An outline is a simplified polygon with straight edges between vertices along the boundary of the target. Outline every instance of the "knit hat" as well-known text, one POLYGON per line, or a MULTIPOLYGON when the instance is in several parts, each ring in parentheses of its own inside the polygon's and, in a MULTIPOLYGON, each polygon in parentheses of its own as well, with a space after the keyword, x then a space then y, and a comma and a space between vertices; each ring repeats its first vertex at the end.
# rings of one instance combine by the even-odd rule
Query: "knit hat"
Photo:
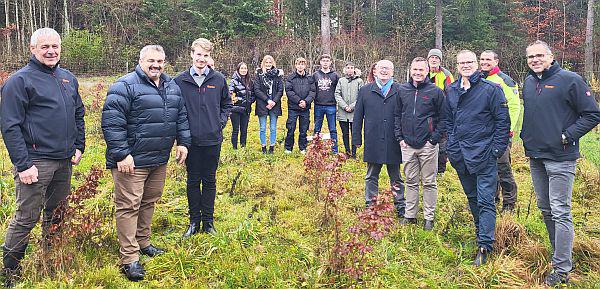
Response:
POLYGON ((431 58, 430 57, 435 55, 436 56, 442 60, 442 51, 439 49, 431 49, 428 54, 427 59, 431 58))

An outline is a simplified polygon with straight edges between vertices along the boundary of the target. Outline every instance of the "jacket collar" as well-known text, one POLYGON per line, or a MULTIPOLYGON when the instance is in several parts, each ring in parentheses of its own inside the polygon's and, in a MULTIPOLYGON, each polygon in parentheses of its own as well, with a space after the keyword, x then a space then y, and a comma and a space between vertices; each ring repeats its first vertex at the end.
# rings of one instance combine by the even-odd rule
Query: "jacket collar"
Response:
MULTIPOLYGON (((469 81, 471 84, 471 88, 479 83, 482 77, 482 75, 480 71, 476 71, 474 74, 469 77, 469 81)), ((450 86, 454 86, 454 88, 459 89, 461 88, 462 76, 457 77, 459 78, 450 86)))
POLYGON ((418 89, 420 89, 430 84, 431 82, 430 78, 426 76, 423 82, 419 83, 417 87, 414 86, 414 82, 412 78, 412 77, 409 76, 409 79, 408 84, 412 87, 418 89))
MULTIPOLYGON (((550 66, 549 68, 545 69, 542 73, 541 79, 544 80, 550 77, 555 74, 559 71, 561 70, 561 68, 557 61, 555 59, 550 66)), ((533 76, 534 78, 539 80, 540 79, 536 73, 532 70, 530 68, 529 73, 529 74, 533 76)))
MULTIPOLYGON (((153 85, 155 85, 154 81, 151 80, 145 73, 141 68, 142 67, 138 64, 135 69, 135 71, 139 78, 153 85)), ((167 74, 163 72, 160 76, 161 83, 167 83, 172 79, 167 74)))
MULTIPOLYGON (((184 81, 192 83, 197 86, 198 86, 196 82, 193 78, 191 74, 189 73, 190 71, 191 70, 187 69, 182 73, 180 75, 181 79, 184 81)), ((209 67, 209 69, 208 74, 207 74, 203 83, 204 84, 205 83, 211 78, 215 75, 215 70, 209 67)))
POLYGON ((59 63, 58 63, 53 67, 52 68, 47 66, 42 63, 36 58, 32 55, 30 59, 29 64, 36 69, 45 73, 50 74, 54 73, 59 66, 60 61, 59 63))
POLYGON ((500 70, 499 66, 497 66, 492 69, 493 70, 487 71, 483 71, 482 69, 481 73, 483 78, 487 78, 488 77, 499 73, 500 71, 500 70))
POLYGON ((387 95, 384 96, 381 91, 381 90, 376 82, 371 83, 371 92, 375 93, 381 97, 382 98, 386 99, 392 96, 399 91, 392 79, 392 84, 389 91, 388 91, 387 95))

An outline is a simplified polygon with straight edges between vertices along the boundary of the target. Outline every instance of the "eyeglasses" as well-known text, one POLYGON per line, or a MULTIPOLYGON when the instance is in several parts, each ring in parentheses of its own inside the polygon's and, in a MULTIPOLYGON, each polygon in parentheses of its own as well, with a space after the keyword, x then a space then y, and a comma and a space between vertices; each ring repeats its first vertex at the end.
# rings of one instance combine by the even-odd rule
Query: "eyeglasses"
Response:
POLYGON ((457 64, 461 66, 470 65, 476 62, 477 61, 470 60, 472 61, 457 62, 457 64))
POLYGON ((382 70, 393 70, 393 68, 389 67, 380 67, 377 69, 382 70))
POLYGON ((541 59, 539 58, 543 58, 547 55, 545 54, 536 54, 532 55, 528 55, 527 56, 526 55, 527 59, 532 60, 536 58, 541 59))

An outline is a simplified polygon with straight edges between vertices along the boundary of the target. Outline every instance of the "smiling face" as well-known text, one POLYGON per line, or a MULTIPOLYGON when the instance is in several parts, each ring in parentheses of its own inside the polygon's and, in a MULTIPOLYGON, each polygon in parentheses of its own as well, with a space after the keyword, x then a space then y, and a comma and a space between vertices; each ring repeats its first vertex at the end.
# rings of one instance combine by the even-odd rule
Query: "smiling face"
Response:
POLYGON ((420 83, 424 81, 429 71, 428 63, 424 61, 415 61, 411 63, 410 71, 410 75, 414 82, 420 83))
POLYGON ((160 76, 164 70, 165 60, 165 54, 161 52, 157 51, 153 49, 148 49, 144 54, 139 61, 139 65, 144 72, 151 80, 155 81, 159 80, 160 76))
POLYGON ((198 46, 199 47, 196 47, 192 50, 191 55, 193 61, 193 65, 195 66, 198 71, 202 71, 208 64, 209 66, 212 59, 210 55, 210 52, 203 48, 198 46))
POLYGON ((238 72, 240 75, 241 76, 246 76, 248 72, 248 68, 246 64, 242 64, 239 68, 238 72))
POLYGON ((541 74, 544 70, 549 68, 553 62, 554 58, 553 54, 543 45, 539 44, 534 45, 530 46, 526 49, 527 57, 527 61, 529 68, 537 74, 541 74))
POLYGON ((495 58, 495 57, 494 53, 489 52, 485 52, 480 55, 480 60, 481 70, 484 71, 490 71, 499 65, 499 60, 495 58))
POLYGON ((477 58, 475 54, 469 51, 470 52, 464 52, 457 55, 457 61, 458 71, 460 75, 466 78, 467 78, 474 74, 478 68, 477 58))
POLYGON ((30 50, 34 57, 43 64, 49 67, 53 67, 59 62, 61 50, 60 37, 56 35, 50 35, 40 35, 37 39, 37 43, 34 45, 30 45, 30 50))
POLYGON ((386 83, 393 77, 394 73, 394 67, 392 62, 387 60, 382 60, 377 63, 376 68, 376 75, 379 80, 384 83, 386 83))

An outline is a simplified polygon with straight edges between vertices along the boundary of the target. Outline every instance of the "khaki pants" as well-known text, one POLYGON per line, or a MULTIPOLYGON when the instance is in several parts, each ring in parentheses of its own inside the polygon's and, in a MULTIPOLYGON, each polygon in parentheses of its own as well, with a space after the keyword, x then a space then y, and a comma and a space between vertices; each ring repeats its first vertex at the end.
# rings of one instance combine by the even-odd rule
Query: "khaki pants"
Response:
POLYGON ((402 148, 402 156, 404 167, 404 172, 406 180, 406 207, 405 218, 416 218, 418 210, 419 192, 419 185, 422 181, 423 189, 423 205, 424 219, 433 221, 434 217, 437 199, 437 189, 436 176, 438 168, 438 160, 439 144, 433 145, 428 142, 422 148, 416 149, 409 146, 406 148, 402 148))
POLYGON ((115 168, 111 170, 115 186, 115 196, 116 218, 117 234, 120 245, 120 264, 128 264, 139 260, 139 250, 150 245, 151 225, 155 204, 161 197, 166 177, 166 164, 161 166, 150 168, 136 168, 134 174, 121 173, 115 168))

